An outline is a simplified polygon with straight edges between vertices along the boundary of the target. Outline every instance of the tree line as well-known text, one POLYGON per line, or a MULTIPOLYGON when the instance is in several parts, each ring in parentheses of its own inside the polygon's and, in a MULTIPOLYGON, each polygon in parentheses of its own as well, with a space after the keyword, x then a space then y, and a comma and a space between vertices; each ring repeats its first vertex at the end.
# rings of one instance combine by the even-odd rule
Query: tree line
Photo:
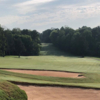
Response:
POLYGON ((75 55, 82 56, 82 57, 87 56, 96 56, 100 57, 100 26, 94 27, 96 28, 92 28, 85 26, 82 27, 77 29, 76 30, 69 27, 61 27, 60 29, 56 28, 48 29, 44 31, 40 34, 35 30, 30 31, 32 30, 25 29, 21 30, 20 28, 13 28, 12 30, 8 29, 4 29, 4 28, 0 26, 0 56, 11 55, 19 55, 20 58, 20 55, 26 56, 31 55, 39 55, 40 47, 40 39, 41 41, 41 42, 50 43, 52 43, 57 47, 66 52, 69 52, 75 55))
POLYGON ((84 26, 80 28, 75 30, 69 27, 61 27, 59 30, 58 28, 54 29, 48 29, 44 31, 43 32, 40 37, 42 42, 51 43, 51 42, 57 47, 66 52, 69 52, 75 55, 82 56, 80 57, 89 56, 96 56, 100 57, 100 26, 94 28, 86 27, 88 26, 84 26))
POLYGON ((30 31, 32 30, 24 29, 22 30, 18 28, 15 28, 11 30, 7 29, 4 29, 4 28, 0 26, 0 56, 4 56, 3 57, 6 55, 18 55, 20 58, 20 55, 26 56, 31 55, 39 55, 40 47, 40 41, 39 34, 36 30, 30 31))

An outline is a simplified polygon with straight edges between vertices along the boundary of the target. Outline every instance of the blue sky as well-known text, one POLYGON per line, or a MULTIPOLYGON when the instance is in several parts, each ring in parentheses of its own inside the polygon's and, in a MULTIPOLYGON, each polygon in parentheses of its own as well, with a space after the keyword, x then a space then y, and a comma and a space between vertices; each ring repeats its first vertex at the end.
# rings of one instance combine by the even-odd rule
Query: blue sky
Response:
POLYGON ((100 25, 100 0, 0 0, 0 22, 1 26, 2 26, 6 28, 12 29, 13 28, 29 29, 33 30, 35 29, 40 32, 41 32, 47 29, 54 28, 59 28, 62 26, 67 26, 71 27, 75 29, 84 26, 95 27, 100 25))

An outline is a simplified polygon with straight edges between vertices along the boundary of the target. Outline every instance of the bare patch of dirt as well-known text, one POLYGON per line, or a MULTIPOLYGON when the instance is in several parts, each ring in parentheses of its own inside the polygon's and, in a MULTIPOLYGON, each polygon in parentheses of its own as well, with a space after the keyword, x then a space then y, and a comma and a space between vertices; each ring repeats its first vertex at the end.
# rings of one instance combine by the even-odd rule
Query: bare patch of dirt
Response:
POLYGON ((28 99, 29 100, 100 100, 100 90, 90 89, 73 88, 69 88, 53 87, 45 87, 33 86, 29 85, 31 86, 26 86, 18 85, 18 87, 25 91, 27 93, 28 99))
POLYGON ((46 76, 59 77, 63 77, 76 78, 86 78, 84 76, 78 73, 62 72, 52 71, 40 71, 26 70, 16 70, 4 69, 7 71, 15 72, 19 73, 30 74, 35 75, 46 76))

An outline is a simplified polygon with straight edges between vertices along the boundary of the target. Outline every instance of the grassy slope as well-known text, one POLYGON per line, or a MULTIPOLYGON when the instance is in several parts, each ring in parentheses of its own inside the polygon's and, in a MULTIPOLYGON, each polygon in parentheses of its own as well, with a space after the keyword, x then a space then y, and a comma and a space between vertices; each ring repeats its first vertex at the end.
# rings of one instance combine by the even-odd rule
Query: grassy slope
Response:
POLYGON ((42 55, 49 56, 51 55, 52 56, 73 56, 71 54, 67 53, 64 52, 60 50, 54 46, 53 45, 52 43, 42 43, 42 47, 40 53, 40 55, 44 56, 42 55))
POLYGON ((43 45, 41 52, 41 56, 37 56, 21 57, 19 60, 19 58, 15 56, 9 57, 10 56, 3 58, 1 56, 0 61, 0 68, 7 68, 24 69, 38 69, 43 70, 41 69, 48 70, 56 70, 65 71, 78 72, 82 72, 86 77, 85 79, 81 79, 63 78, 54 78, 50 77, 36 76, 32 75, 18 74, 15 73, 15 74, 11 72, 7 72, 0 70, 0 74, 1 78, 5 80, 16 81, 20 81, 32 83, 45 84, 51 84, 68 85, 78 86, 89 87, 93 87, 100 88, 100 59, 98 58, 91 58, 87 57, 83 58, 76 57, 69 54, 65 54, 65 53, 58 50, 50 44, 43 44, 42 47, 43 45))
POLYGON ((9 82, 0 80, 0 100, 27 100, 27 98, 26 93, 22 90, 18 89, 20 88, 15 85, 9 82))

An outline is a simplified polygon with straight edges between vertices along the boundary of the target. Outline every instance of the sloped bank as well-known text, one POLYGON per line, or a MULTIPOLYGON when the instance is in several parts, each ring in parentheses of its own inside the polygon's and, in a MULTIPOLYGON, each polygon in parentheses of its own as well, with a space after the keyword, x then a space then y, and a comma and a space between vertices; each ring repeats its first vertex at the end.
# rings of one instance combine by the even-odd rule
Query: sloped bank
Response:
POLYGON ((0 80, 0 100, 27 100, 27 96, 26 93, 17 86, 11 83, 6 81, 0 80))

